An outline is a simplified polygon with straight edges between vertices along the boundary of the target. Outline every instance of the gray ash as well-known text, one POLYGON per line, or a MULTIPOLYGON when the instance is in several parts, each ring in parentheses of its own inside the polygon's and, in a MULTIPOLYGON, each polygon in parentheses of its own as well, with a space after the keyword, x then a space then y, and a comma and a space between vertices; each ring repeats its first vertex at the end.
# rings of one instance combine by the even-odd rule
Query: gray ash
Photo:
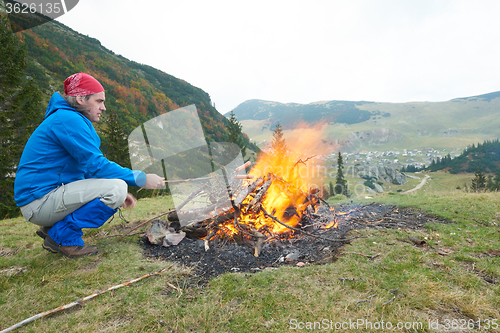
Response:
MULTIPOLYGON (((194 269, 193 278, 197 278, 202 284, 214 277, 227 272, 241 272, 252 273, 267 269, 271 269, 283 266, 295 266, 300 263, 307 264, 323 264, 336 260, 336 255, 341 247, 350 241, 335 242, 309 236, 293 231, 293 238, 280 239, 265 243, 259 257, 254 256, 254 243, 248 240, 241 243, 220 240, 211 241, 209 250, 205 251, 203 239, 184 238, 177 246, 165 247, 150 244, 148 240, 144 237, 141 242, 146 256, 174 262, 194 269)), ((450 221, 410 208, 400 208, 377 204, 371 204, 363 206, 344 205, 336 208, 335 212, 329 212, 323 205, 317 217, 324 220, 328 213, 330 220, 337 219, 338 227, 324 230, 318 229, 312 230, 313 234, 323 237, 336 240, 349 239, 349 231, 353 229, 376 228, 400 228, 417 230, 422 228, 425 224, 430 222, 449 223, 450 221), (334 214, 342 211, 345 215, 334 214)), ((310 232, 310 225, 303 228, 310 232)), ((314 224, 313 220, 306 224, 314 224)))

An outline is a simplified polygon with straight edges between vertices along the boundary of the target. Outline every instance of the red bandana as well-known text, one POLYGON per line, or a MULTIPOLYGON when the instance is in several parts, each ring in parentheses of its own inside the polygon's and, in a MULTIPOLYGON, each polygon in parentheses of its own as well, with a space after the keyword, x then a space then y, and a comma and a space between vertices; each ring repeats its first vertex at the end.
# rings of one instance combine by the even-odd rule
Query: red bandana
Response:
POLYGON ((70 76, 64 82, 64 86, 65 94, 69 96, 86 96, 105 91, 104 90, 103 86, 93 77, 85 73, 78 73, 70 76))

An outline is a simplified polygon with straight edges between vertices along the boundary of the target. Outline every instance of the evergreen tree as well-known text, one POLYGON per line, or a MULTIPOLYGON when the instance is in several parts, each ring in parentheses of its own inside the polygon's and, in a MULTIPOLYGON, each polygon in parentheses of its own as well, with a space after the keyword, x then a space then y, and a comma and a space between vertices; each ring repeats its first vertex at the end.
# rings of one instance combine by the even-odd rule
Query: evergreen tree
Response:
POLYGON ((278 123, 273 134, 272 148, 272 153, 278 156, 284 157, 288 154, 289 149, 283 136, 282 126, 278 123))
POLYGON ((350 197, 349 193, 346 178, 345 180, 343 171, 344 167, 343 164, 343 160, 341 152, 340 151, 338 154, 338 162, 337 160, 338 168, 337 173, 336 182, 334 190, 335 194, 343 194, 350 197))
POLYGON ((472 180, 471 186, 471 190, 475 192, 481 192, 485 190, 486 188, 486 177, 482 171, 480 167, 475 173, 475 177, 472 180))
POLYGON ((493 179, 493 177, 491 174, 487 176, 487 180, 486 189, 489 191, 495 191, 493 179))
POLYGON ((225 127, 227 132, 226 141, 229 142, 234 143, 240 147, 242 153, 243 159, 246 154, 247 142, 243 136, 241 123, 237 119, 233 111, 231 111, 230 116, 228 120, 228 124, 225 127))
POLYGON ((500 189, 500 170, 496 175, 494 179, 493 188, 494 191, 499 191, 500 189))
POLYGON ((124 167, 130 167, 130 159, 128 147, 128 143, 127 136, 124 131, 119 121, 117 113, 113 110, 107 110, 108 115, 103 119, 105 125, 101 131, 105 135, 107 143, 106 147, 103 147, 103 149, 106 153, 106 157, 110 160, 124 167))
POLYGON ((329 185, 329 192, 330 196, 334 196, 335 195, 334 186, 332 182, 330 180, 329 185))
POLYGON ((13 197, 13 184, 17 166, 25 144, 33 131, 42 119, 43 113, 40 106, 41 100, 41 93, 32 80, 27 78, 25 73, 28 63, 26 56, 26 47, 12 31, 6 18, 0 14, 0 44, 2 48, 0 55, 0 218, 11 217, 18 215, 19 211, 15 204, 13 197))

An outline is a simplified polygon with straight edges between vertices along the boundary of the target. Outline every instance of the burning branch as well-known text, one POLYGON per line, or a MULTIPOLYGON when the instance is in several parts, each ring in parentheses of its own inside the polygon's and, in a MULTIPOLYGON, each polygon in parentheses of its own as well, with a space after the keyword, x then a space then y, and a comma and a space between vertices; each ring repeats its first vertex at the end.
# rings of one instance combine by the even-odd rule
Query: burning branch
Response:
POLYGON ((318 155, 314 155, 309 157, 304 161, 301 159, 298 160, 294 165, 294 167, 298 165, 300 163, 304 164, 305 166, 305 162, 306 162, 311 159, 317 156, 318 155))

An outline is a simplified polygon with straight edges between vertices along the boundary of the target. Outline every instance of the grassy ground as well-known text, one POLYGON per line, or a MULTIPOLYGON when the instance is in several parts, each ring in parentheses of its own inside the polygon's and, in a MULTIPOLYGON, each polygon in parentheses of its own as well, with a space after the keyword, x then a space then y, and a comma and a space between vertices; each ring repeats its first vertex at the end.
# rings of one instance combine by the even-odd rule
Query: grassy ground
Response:
MULTIPOLYGON (((465 179, 461 176, 435 173, 423 189, 414 194, 405 195, 398 193, 379 195, 370 200, 392 205, 411 206, 454 221, 450 224, 431 224, 420 230, 353 230, 351 236, 365 236, 344 247, 336 261, 325 265, 307 265, 303 267, 287 267, 250 274, 228 273, 213 279, 207 286, 199 287, 187 268, 175 265, 164 274, 99 296, 70 310, 33 322, 18 330, 24 332, 239 332, 338 331, 388 331, 415 332, 500 332, 500 258, 489 252, 500 250, 500 193, 473 194, 456 189, 465 179), (426 239, 427 245, 419 247, 408 241, 410 235, 426 239)), ((123 232, 123 223, 117 217, 100 229, 85 233, 86 243, 97 245, 100 251, 97 256, 71 260, 41 249, 41 239, 34 235, 36 227, 19 219, 0 220, 0 329, 4 329, 38 313, 69 303, 93 293, 171 265, 169 262, 156 261, 145 258, 138 243, 140 236, 136 235, 119 241, 112 236, 123 232)), ((172 204, 164 198, 140 200, 136 209, 123 212, 130 221, 145 220, 169 208, 172 204)), ((361 203, 368 202, 364 197, 348 199, 361 203)))

